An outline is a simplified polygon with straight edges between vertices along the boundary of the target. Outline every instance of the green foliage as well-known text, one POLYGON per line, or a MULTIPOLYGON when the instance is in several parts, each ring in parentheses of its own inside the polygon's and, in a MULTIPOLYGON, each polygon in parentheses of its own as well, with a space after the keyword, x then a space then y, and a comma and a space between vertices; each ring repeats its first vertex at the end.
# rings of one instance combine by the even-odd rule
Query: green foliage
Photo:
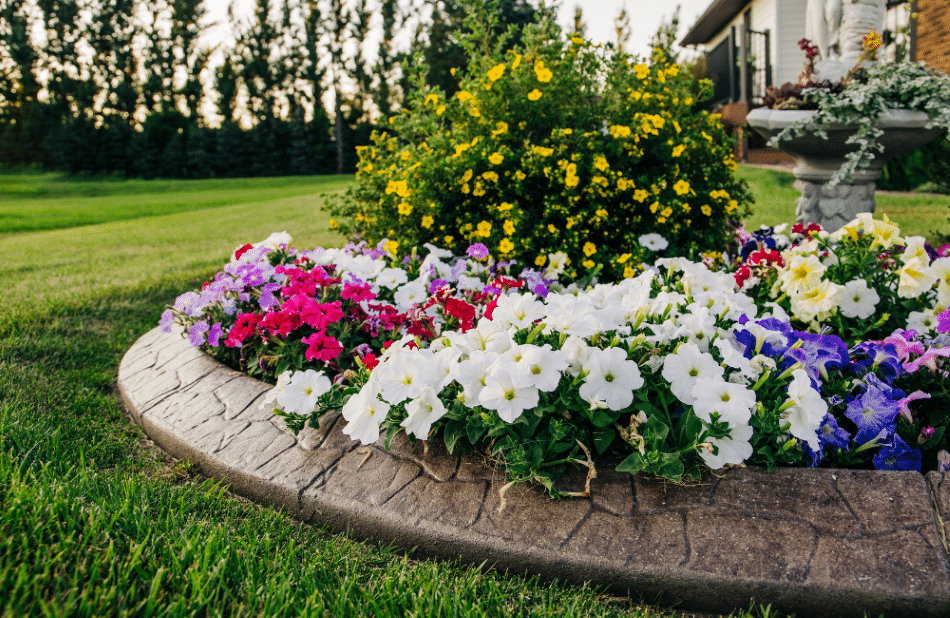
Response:
POLYGON ((355 188, 331 209, 346 233, 361 232, 371 243, 387 238, 407 247, 429 242, 459 252, 475 241, 487 244, 493 253, 529 266, 542 266, 545 254, 564 250, 579 274, 599 271, 613 280, 635 272, 631 265, 656 256, 637 241, 642 234, 659 233, 671 243, 669 254, 695 256, 722 246, 732 222, 745 216, 750 197, 743 183, 735 179, 730 143, 717 116, 696 110, 692 77, 661 50, 647 63, 608 47, 594 46, 577 37, 566 40, 551 20, 525 29, 523 45, 503 53, 506 37, 492 38, 493 12, 478 9, 466 21, 473 33, 462 41, 470 56, 467 69, 459 72, 462 90, 448 100, 442 91, 426 87, 420 71, 415 92, 407 107, 390 119, 388 130, 375 133, 373 145, 362 150, 355 188))

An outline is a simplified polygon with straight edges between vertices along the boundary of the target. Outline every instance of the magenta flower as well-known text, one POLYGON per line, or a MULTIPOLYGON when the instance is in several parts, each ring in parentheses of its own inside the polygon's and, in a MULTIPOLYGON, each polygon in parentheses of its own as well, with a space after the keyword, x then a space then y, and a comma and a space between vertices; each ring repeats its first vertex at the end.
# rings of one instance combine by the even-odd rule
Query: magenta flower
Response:
POLYGON ((301 340, 309 346, 305 353, 305 357, 308 361, 319 360, 326 362, 334 359, 342 353, 343 348, 339 341, 331 336, 327 336, 323 330, 301 340))
POLYGON ((937 331, 940 333, 945 333, 950 332, 950 308, 946 309, 938 315, 938 322, 937 331))
POLYGON ((484 244, 480 243, 475 243, 467 248, 466 253, 469 257, 477 259, 483 259, 488 257, 489 253, 488 249, 484 244))
POLYGON ((924 365, 933 372, 937 372, 937 365, 939 357, 946 357, 950 356, 950 346, 942 348, 930 348, 922 355, 913 361, 909 362, 903 364, 903 368, 909 373, 915 373, 924 365))

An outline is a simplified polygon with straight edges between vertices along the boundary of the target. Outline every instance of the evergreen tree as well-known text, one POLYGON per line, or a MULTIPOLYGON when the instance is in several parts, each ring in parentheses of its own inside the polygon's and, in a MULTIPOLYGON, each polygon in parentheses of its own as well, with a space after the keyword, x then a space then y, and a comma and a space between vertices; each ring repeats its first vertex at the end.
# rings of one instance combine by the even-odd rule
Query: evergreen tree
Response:
POLYGON ((44 114, 39 104, 38 97, 41 87, 38 77, 39 65, 39 55, 30 38, 33 23, 25 6, 17 0, 0 0, 0 70, 2 74, 0 101, 2 105, 3 133, 0 137, 0 163, 16 166, 43 163, 45 158, 41 145, 45 132, 44 114))

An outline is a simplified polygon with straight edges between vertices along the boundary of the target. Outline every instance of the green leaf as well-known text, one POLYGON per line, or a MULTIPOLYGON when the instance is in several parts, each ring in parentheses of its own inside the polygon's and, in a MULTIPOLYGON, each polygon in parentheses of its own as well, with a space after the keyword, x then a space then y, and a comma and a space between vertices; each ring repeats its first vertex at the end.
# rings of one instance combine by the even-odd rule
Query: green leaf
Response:
POLYGON ((645 412, 649 417, 659 416, 661 413, 659 409, 655 406, 646 402, 641 403, 634 404, 634 409, 645 412))
POLYGON ((591 420, 595 427, 602 428, 608 427, 616 421, 616 417, 601 410, 597 410, 593 415, 591 420))
POLYGON ((457 421, 449 421, 445 426, 443 436, 444 441, 447 449, 450 454, 453 454, 458 441, 465 436, 466 431, 466 427, 465 423, 457 421))
POLYGON ((478 444, 486 432, 486 428, 477 417, 471 417, 466 427, 466 432, 469 442, 474 446, 478 444))
POLYGON ((643 470, 646 464, 644 459, 639 452, 635 452, 628 457, 615 468, 619 472, 627 472, 631 474, 635 474, 643 470))
POLYGON ((615 429, 611 427, 593 430, 593 439, 597 454, 602 454, 610 445, 613 441, 617 433, 615 429))

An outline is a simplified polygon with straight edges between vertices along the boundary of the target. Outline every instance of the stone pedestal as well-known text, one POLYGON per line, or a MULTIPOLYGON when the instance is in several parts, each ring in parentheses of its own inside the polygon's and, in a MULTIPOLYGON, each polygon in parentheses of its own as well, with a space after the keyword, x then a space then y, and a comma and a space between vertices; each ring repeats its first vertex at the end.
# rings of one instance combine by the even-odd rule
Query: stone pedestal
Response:
MULTIPOLYGON (((817 223, 830 232, 834 232, 862 212, 875 212, 875 184, 886 162, 899 155, 917 149, 941 134, 941 129, 926 128, 929 120, 926 113, 913 110, 890 110, 878 125, 884 132, 881 142, 885 151, 877 153, 868 168, 855 173, 849 182, 830 186, 830 180, 846 161, 847 155, 858 148, 847 141, 857 128, 851 125, 835 124, 824 127, 828 137, 824 139, 812 134, 808 134, 780 142, 779 147, 793 157, 796 163, 793 173, 796 177, 795 186, 802 194, 796 205, 797 221, 804 223, 817 223)), ((810 117, 815 111, 794 111, 760 108, 748 113, 747 122, 754 130, 769 139, 789 127, 810 117)))

